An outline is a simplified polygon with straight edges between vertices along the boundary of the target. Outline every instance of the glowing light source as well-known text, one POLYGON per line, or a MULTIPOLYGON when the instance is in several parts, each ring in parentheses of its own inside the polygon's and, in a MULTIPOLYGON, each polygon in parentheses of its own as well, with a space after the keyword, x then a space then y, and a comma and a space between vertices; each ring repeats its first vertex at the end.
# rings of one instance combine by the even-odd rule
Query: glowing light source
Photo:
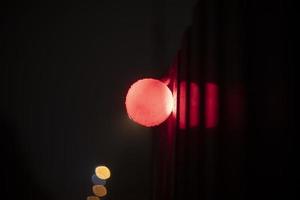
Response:
POLYGON ((137 123, 147 127, 150 127, 158 125, 165 121, 171 113, 173 108, 173 97, 171 92, 167 85, 162 82, 161 81, 149 78, 145 78, 147 79, 142 79, 134 83, 130 88, 127 94, 126 99, 126 103, 125 101, 127 111, 129 118, 137 123))
POLYGON ((92 176, 92 180, 93 184, 98 185, 105 185, 106 183, 106 181, 102 179, 98 178, 95 174, 92 176))
POLYGON ((110 178, 111 174, 111 173, 108 167, 104 166, 98 166, 97 168, 96 166, 95 172, 96 176, 100 179, 105 180, 109 178, 110 178))
POLYGON ((107 190, 105 186, 101 185, 94 185, 92 189, 94 194, 99 197, 103 197, 106 196, 107 192, 107 190))
POLYGON ((100 198, 96 196, 89 196, 88 195, 87 200, 100 200, 100 198))

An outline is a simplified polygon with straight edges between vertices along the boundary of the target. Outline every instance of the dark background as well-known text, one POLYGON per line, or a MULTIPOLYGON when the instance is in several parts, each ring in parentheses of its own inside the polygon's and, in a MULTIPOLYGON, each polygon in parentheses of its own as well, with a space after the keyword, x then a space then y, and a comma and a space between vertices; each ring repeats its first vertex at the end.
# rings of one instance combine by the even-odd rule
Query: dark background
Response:
MULTIPOLYGON (((291 4, 287 1, 234 0, 229 3, 224 0, 202 0, 199 9, 194 14, 201 22, 192 22, 193 7, 197 0, 149 0, 145 1, 131 0, 119 1, 57 2, 22 2, 0 3, 1 22, 0 87, 0 125, 1 199, 43 199, 47 200, 84 199, 91 194, 91 177, 96 166, 103 163, 111 168, 112 176, 107 185, 109 199, 152 200, 154 188, 160 187, 163 177, 154 175, 152 166, 166 167, 152 159, 158 156, 153 143, 157 143, 151 130, 132 123, 126 115, 124 103, 126 93, 131 83, 142 77, 164 77, 180 48, 182 52, 189 49, 180 46, 188 41, 202 41, 200 48, 204 51, 191 51, 185 55, 203 58, 207 65, 196 65, 198 70, 216 70, 221 93, 224 97, 227 86, 231 84, 237 72, 241 72, 247 98, 246 128, 242 130, 243 142, 236 148, 233 143, 241 140, 225 129, 229 118, 224 110, 220 114, 219 136, 208 139, 217 141, 215 165, 210 163, 214 158, 211 153, 207 154, 209 164, 194 166, 194 159, 205 151, 189 153, 190 162, 184 166, 191 180, 200 179, 202 185, 177 181, 175 187, 170 180, 170 185, 178 194, 175 199, 200 199, 188 191, 193 191, 208 199, 271 199, 297 199, 299 179, 296 174, 299 170, 295 126, 296 106, 294 82, 297 76, 293 63, 295 59, 292 51, 295 46, 293 35, 298 25, 291 4), (199 24, 199 34, 189 35, 186 27, 199 24), (232 65, 240 53, 244 55, 240 65, 232 65), (212 52, 221 52, 219 59, 212 52), (213 170, 218 176, 209 177, 213 170), (209 185, 214 179, 217 185, 209 185)), ((206 77, 201 73, 192 73, 191 76, 206 77)), ((196 145, 203 150, 205 145, 196 145)), ((177 179, 179 174, 170 178, 177 179)), ((184 64, 183 69, 190 69, 184 64)))
POLYGON ((84 199, 91 194, 91 177, 96 165, 105 164, 111 168, 112 176, 108 183, 108 199, 151 199, 152 191, 152 138, 150 130, 134 124, 128 120, 124 108, 124 98, 129 85, 140 77, 162 77, 167 71, 170 63, 179 47, 182 34, 191 21, 192 10, 195 0, 169 0, 165 1, 155 0, 113 0, 115 1, 47 2, 21 2, 1 3, 0 77, 1 85, 0 111, 1 117, 1 182, 5 184, 1 188, 1 198, 7 196, 11 199, 84 199))
POLYGON ((158 160, 163 160, 157 164, 156 188, 158 200, 177 200, 185 199, 194 200, 203 199, 207 200, 224 199, 236 200, 271 199, 299 199, 299 154, 296 150, 300 141, 296 138, 298 125, 295 120, 297 103, 295 95, 298 90, 294 83, 298 76, 295 63, 296 58, 294 54, 297 47, 295 40, 296 18, 294 6, 291 1, 283 0, 266 1, 260 0, 199 0, 194 12, 192 25, 185 33, 182 44, 175 60, 174 68, 178 71, 178 76, 174 75, 172 84, 177 84, 177 105, 181 108, 175 117, 167 122, 165 126, 161 126, 159 140, 154 140, 159 146, 158 160), (218 120, 215 127, 207 127, 204 120, 209 119, 207 103, 211 102, 209 92, 213 91, 204 85, 208 83, 214 83, 218 89, 218 113, 218 120), (197 93, 189 85, 197 84, 199 88, 199 95, 198 108, 190 101, 197 93), (200 120, 197 127, 188 124, 192 121, 192 116, 198 116, 200 120), (186 123, 185 129, 178 126, 181 120, 186 123), (198 115, 194 112, 198 109, 198 115))

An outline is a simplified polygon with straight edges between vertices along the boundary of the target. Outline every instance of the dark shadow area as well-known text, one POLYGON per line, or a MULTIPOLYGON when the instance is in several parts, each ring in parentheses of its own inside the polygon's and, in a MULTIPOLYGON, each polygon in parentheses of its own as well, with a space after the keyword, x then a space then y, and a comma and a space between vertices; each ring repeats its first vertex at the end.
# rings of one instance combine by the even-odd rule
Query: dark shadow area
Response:
POLYGON ((217 199, 297 199, 297 188, 298 176, 296 144, 295 105, 295 59, 293 54, 295 18, 290 1, 260 1, 252 0, 246 1, 200 0, 194 11, 193 23, 187 30, 182 40, 182 44, 172 66, 176 73, 170 74, 171 82, 170 86, 177 95, 177 113, 165 125, 158 128, 155 142, 157 150, 156 155, 156 172, 155 177, 156 199, 164 200, 185 199, 193 200, 200 199, 210 200, 217 199), (199 87, 199 95, 198 106, 193 103, 194 94, 193 83, 199 87), (197 126, 193 126, 195 118, 199 122, 197 126))
POLYGON ((18 129, 15 122, 7 117, 1 113, 0 116, 0 124, 1 142, 0 147, 1 169, 0 167, 1 175, 1 184, 3 184, 1 187, 1 194, 2 198, 15 199, 36 200, 41 199, 49 200, 53 198, 45 191, 41 188, 39 183, 37 183, 32 172, 28 167, 29 163, 24 159, 18 143, 16 138, 18 134, 18 129))
POLYGON ((1 122, 1 154, 3 161, 1 176, 5 175, 2 195, 0 199, 26 199, 81 200, 92 194, 92 177, 95 167, 102 164, 108 166, 112 172, 111 179, 107 181, 108 199, 148 200, 152 198, 152 137, 151 130, 137 125, 130 121, 125 110, 125 96, 129 86, 138 79, 146 77, 160 78, 168 69, 168 64, 178 48, 183 31, 190 22, 192 7, 196 0, 144 0, 115 0, 109 1, 0 1, 0 109, 4 113, 1 122))

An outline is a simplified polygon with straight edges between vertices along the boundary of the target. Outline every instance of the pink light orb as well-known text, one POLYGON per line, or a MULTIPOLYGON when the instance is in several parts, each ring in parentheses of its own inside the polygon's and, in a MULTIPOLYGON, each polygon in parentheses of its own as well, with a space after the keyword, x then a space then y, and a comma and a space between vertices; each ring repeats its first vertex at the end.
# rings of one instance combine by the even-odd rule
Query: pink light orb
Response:
POLYGON ((128 91, 126 98, 126 102, 125 102, 128 115, 130 119, 139 124, 148 127, 156 126, 160 124, 166 120, 172 112, 173 106, 173 98, 172 93, 165 83, 155 79, 149 78, 138 80, 138 81, 131 85, 130 89, 128 91))

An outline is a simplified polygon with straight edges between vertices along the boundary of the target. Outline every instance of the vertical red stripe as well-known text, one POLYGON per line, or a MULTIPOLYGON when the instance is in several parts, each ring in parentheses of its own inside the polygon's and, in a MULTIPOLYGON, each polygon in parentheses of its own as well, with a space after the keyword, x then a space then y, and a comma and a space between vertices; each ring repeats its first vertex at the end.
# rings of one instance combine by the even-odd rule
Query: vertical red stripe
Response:
POLYGON ((200 114, 199 106, 200 108, 200 93, 199 86, 195 83, 191 82, 193 83, 190 83, 190 127, 197 127, 199 124, 200 114))
POLYGON ((205 108, 205 117, 206 115, 205 126, 207 128, 215 128, 218 122, 218 88, 215 84, 211 83, 207 83, 206 86, 205 99, 206 97, 205 108))
POLYGON ((179 101, 180 99, 179 106, 179 128, 181 129, 185 129, 186 127, 186 82, 181 82, 180 85, 180 96, 179 101))

